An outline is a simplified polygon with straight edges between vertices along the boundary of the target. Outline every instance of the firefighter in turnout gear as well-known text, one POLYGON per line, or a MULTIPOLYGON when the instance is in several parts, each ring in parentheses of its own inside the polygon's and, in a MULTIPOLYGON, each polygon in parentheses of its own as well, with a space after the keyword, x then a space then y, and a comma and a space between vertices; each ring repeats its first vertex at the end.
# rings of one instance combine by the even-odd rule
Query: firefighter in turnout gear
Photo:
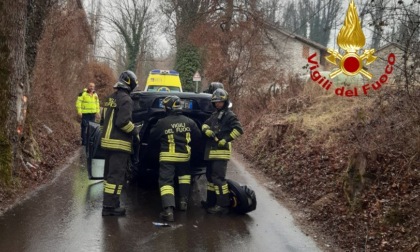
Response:
POLYGON ((121 216, 125 215, 125 209, 120 206, 120 196, 124 181, 126 171, 129 167, 130 157, 132 150, 132 142, 139 143, 139 128, 134 125, 132 121, 132 110, 133 104, 130 94, 137 85, 137 77, 132 71, 124 71, 120 76, 118 81, 114 86, 115 92, 106 99, 101 122, 102 129, 101 146, 106 152, 105 160, 103 206, 102 216, 121 216))
POLYGON ((182 104, 179 96, 168 96, 162 102, 166 112, 166 116, 158 121, 150 131, 149 140, 150 144, 160 144, 160 151, 159 160, 160 164, 159 171, 159 184, 163 210, 160 214, 160 218, 166 221, 174 221, 175 196, 174 181, 174 177, 178 175, 179 189, 179 210, 186 211, 187 207, 191 180, 190 167, 189 163, 191 151, 191 141, 195 141, 201 137, 201 133, 195 122, 182 114, 182 104))
POLYGON ((219 213, 228 213, 230 202, 228 185, 225 179, 228 161, 231 156, 231 141, 243 134, 243 129, 235 114, 229 109, 229 104, 228 93, 224 90, 219 88, 215 90, 212 96, 211 101, 213 105, 217 110, 205 122, 202 126, 202 131, 207 138, 205 153, 205 160, 209 161, 206 172, 207 182, 207 200, 202 202, 204 208, 206 208, 208 213, 212 214, 219 213))
MULTIPOLYGON (((224 89, 224 85, 222 83, 218 82, 211 82, 209 86, 208 85, 208 89, 203 91, 205 93, 213 94, 215 90, 220 89, 218 88, 223 89, 224 89)), ((232 107, 232 104, 230 101, 228 106, 231 110, 232 107)))
POLYGON ((224 89, 224 85, 222 83, 218 82, 211 82, 209 85, 207 90, 203 91, 205 93, 213 94, 214 91, 219 88, 224 89))
POLYGON ((81 118, 81 131, 82 145, 87 145, 86 132, 89 122, 95 122, 96 117, 99 117, 100 109, 99 99, 97 94, 95 91, 95 83, 89 83, 88 88, 85 88, 83 92, 80 93, 76 101, 76 107, 79 118, 81 118))

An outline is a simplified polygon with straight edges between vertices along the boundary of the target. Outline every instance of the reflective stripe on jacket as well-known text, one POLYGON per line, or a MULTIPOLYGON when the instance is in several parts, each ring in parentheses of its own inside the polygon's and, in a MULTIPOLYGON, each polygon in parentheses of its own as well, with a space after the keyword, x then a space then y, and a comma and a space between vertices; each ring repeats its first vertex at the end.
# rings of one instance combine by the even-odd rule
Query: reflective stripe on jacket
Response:
POLYGON ((190 144, 192 140, 195 140, 201 136, 200 131, 194 121, 187 117, 181 114, 171 114, 159 120, 151 130, 149 137, 149 143, 152 145, 160 142, 160 156, 159 160, 162 162, 186 162, 190 160, 191 150, 190 144))
POLYGON ((79 95, 76 101, 76 108, 78 113, 81 114, 86 114, 90 113, 95 114, 100 112, 100 110, 99 99, 97 94, 95 91, 92 95, 88 93, 86 87, 83 92, 79 94, 79 95))
POLYGON ((215 134, 215 138, 207 137, 205 153, 204 160, 229 160, 231 157, 231 142, 238 137, 243 134, 243 130, 241 125, 235 114, 228 108, 225 108, 221 110, 214 112, 211 117, 206 120, 202 127, 203 134, 208 129, 212 130, 215 134), (219 147, 217 140, 225 139, 227 143, 224 147, 219 147))
POLYGON ((107 150, 118 150, 132 153, 132 132, 134 128, 134 125, 132 121, 132 100, 127 91, 119 89, 106 99, 101 118, 102 132, 101 147, 107 150))

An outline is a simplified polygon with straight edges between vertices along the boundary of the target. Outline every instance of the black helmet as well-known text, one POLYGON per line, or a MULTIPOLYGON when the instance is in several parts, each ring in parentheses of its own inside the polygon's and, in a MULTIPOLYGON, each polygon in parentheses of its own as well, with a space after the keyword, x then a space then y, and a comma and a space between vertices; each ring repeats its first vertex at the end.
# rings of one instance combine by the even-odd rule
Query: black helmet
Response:
POLYGON ((211 100, 212 103, 219 102, 228 102, 228 93, 224 89, 218 88, 213 93, 211 100))
POLYGON ((138 82, 137 80, 137 76, 131 71, 130 70, 126 70, 120 74, 118 81, 114 86, 116 88, 122 88, 127 90, 130 92, 134 90, 137 86, 138 82))
POLYGON ((211 82, 208 88, 208 93, 213 94, 214 91, 219 88, 224 89, 224 85, 222 83, 218 82, 211 82))
POLYGON ((168 112, 169 111, 177 111, 182 109, 181 99, 177 96, 167 96, 162 102, 162 104, 168 112))

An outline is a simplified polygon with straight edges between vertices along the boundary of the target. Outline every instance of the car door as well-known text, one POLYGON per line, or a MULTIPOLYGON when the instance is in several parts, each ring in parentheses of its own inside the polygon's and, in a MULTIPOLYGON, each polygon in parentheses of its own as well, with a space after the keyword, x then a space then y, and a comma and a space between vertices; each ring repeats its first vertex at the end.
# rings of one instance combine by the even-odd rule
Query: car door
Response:
POLYGON ((87 167, 88 175, 90 180, 102 180, 104 177, 105 155, 105 151, 101 148, 100 144, 101 138, 101 131, 99 123, 89 122, 89 124, 87 132, 88 140, 86 148, 87 167))

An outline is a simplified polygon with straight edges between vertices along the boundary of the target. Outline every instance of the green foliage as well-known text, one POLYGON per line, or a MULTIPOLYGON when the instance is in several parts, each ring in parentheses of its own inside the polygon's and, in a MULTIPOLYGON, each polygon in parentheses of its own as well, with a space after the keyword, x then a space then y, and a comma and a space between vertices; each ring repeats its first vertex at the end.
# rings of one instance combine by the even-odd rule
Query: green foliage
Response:
POLYGON ((0 185, 7 184, 11 181, 12 158, 11 146, 7 134, 6 125, 8 117, 8 109, 9 105, 8 102, 10 98, 10 91, 8 83, 10 72, 9 60, 8 59, 10 52, 8 47, 5 42, 6 40, 6 36, 0 32, 0 185))
MULTIPOLYGON (((187 45, 178 49, 176 57, 175 71, 176 69, 179 73, 184 92, 185 91, 195 91, 195 84, 192 79, 195 72, 201 69, 202 65, 201 62, 201 58, 197 48, 191 45, 187 45)), ((201 90, 201 83, 199 83, 198 90, 201 90)))

